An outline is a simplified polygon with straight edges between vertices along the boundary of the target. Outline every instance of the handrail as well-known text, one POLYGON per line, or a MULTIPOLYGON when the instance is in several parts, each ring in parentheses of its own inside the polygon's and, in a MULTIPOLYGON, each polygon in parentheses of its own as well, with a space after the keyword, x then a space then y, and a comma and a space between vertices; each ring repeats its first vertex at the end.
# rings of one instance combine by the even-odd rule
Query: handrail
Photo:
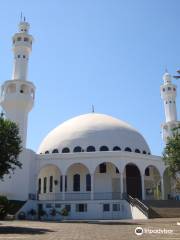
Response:
POLYGON ((131 195, 127 195, 127 198, 126 199, 129 203, 130 204, 133 206, 135 206, 141 211, 148 217, 149 217, 149 213, 150 211, 149 207, 148 207, 137 198, 133 198, 131 195))

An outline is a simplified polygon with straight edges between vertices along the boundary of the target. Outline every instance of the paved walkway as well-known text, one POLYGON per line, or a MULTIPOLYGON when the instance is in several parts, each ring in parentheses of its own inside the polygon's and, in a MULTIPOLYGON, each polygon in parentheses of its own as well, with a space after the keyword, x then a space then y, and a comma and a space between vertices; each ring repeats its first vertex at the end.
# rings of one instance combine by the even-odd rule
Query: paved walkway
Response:
MULTIPOLYGON (((10 239, 17 240, 15 239, 36 240, 132 240, 141 239, 148 240, 153 239, 162 240, 176 240, 174 239, 180 240, 180 219, 152 219, 154 220, 138 221, 126 221, 121 220, 117 222, 110 221, 104 221, 84 223, 80 222, 72 223, 42 222, 28 221, 0 221, 0 239, 6 240, 10 239), (135 233, 135 230, 138 226, 142 228, 144 232, 150 231, 148 233, 144 233, 138 237, 135 233), (152 230, 158 232, 160 233, 152 233, 152 230), (179 220, 179 226, 177 223, 179 220)), ((141 232, 141 228, 140 230, 137 232, 141 232)))

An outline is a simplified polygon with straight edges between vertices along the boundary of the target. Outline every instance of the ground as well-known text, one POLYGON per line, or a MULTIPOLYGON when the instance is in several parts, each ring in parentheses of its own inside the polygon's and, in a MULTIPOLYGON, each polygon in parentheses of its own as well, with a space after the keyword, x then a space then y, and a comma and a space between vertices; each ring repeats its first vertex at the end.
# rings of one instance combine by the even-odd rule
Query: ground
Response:
POLYGON ((17 240, 15 239, 36 240, 130 240, 143 239, 147 240, 151 239, 164 240, 170 239, 174 240, 176 239, 180 239, 180 219, 155 219, 151 220, 142 220, 135 221, 131 220, 109 221, 104 221, 80 222, 71 223, 69 222, 65 223, 51 222, 27 221, 0 221, 0 239, 6 240, 10 239, 17 240), (154 234, 150 233, 145 233, 140 236, 135 235, 135 230, 138 226, 143 228, 145 230, 146 229, 160 231, 165 231, 169 230, 173 233, 158 233, 154 234))

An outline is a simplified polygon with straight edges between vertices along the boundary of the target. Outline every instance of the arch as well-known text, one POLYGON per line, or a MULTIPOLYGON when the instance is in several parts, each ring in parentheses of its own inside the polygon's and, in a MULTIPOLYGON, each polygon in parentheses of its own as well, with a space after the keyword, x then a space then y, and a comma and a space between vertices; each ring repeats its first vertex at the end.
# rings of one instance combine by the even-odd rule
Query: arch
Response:
POLYGON ((94 193, 95 199, 97 199, 101 197, 101 195, 102 191, 104 195, 102 197, 106 196, 107 194, 107 198, 105 199, 120 199, 121 193, 123 191, 121 188, 122 184, 121 183, 121 175, 118 173, 120 172, 118 167, 115 163, 111 162, 100 162, 96 167, 94 173, 94 193))
POLYGON ((76 146, 73 150, 73 152, 82 152, 82 148, 80 146, 76 146))
POLYGON ((109 148, 106 146, 104 145, 100 147, 100 151, 109 151, 109 148))
POLYGON ((62 149, 62 153, 69 153, 70 151, 71 150, 67 147, 66 147, 62 149))
POLYGON ((131 196, 134 197, 141 199, 142 199, 142 186, 141 177, 141 173, 138 167, 133 163, 129 163, 125 166, 126 184, 126 193, 131 196))
POLYGON ((113 151, 121 151, 121 148, 118 146, 114 146, 113 149, 113 151))
POLYGON ((45 154, 49 154, 49 153, 48 149, 46 152, 45 150, 45 154))
POLYGON ((82 163, 73 163, 67 167, 66 174, 65 174, 67 177, 67 191, 69 192, 73 192, 82 191, 82 192, 86 191, 86 175, 89 174, 90 174, 89 168, 84 164, 82 163))
POLYGON ((138 149, 135 149, 135 153, 140 153, 142 152, 138 149))
POLYGON ((87 147, 87 152, 95 152, 96 150, 94 146, 91 145, 87 147))
POLYGON ((159 169, 156 166, 152 165, 148 165, 144 170, 144 191, 145 199, 149 200, 153 200, 160 199, 162 198, 161 187, 162 189, 161 182, 161 177, 159 169))
POLYGON ((53 149, 52 153, 58 153, 59 152, 58 149, 53 149))
POLYGON ((125 151, 130 152, 132 152, 131 148, 127 147, 126 146, 125 151))

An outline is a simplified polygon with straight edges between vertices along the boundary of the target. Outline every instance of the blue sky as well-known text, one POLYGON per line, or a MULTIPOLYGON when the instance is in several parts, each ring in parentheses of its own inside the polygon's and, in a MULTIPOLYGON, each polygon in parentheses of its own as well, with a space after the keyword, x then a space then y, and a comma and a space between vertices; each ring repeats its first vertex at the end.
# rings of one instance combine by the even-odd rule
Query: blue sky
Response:
MULTIPOLYGON (((108 114, 128 122, 142 133, 150 146, 153 154, 161 154, 163 148, 160 125, 164 120, 164 112, 159 89, 162 82, 162 76, 166 66, 172 75, 180 66, 179 58, 180 54, 180 0, 135 0, 85 0, 50 0, 13 1, 7 0, 1 2, 0 29, 0 83, 11 78, 13 57, 11 49, 11 37, 17 30, 17 26, 20 19, 21 10, 31 25, 30 31, 35 39, 29 65, 29 80, 34 82, 36 86, 36 99, 34 108, 29 115, 28 136, 28 147, 36 151, 39 145, 48 132, 64 121, 75 116, 91 112, 91 105, 94 104, 96 112, 108 114)), ((177 110, 180 105, 180 82, 174 81, 178 86, 179 95, 177 101, 177 110)))

